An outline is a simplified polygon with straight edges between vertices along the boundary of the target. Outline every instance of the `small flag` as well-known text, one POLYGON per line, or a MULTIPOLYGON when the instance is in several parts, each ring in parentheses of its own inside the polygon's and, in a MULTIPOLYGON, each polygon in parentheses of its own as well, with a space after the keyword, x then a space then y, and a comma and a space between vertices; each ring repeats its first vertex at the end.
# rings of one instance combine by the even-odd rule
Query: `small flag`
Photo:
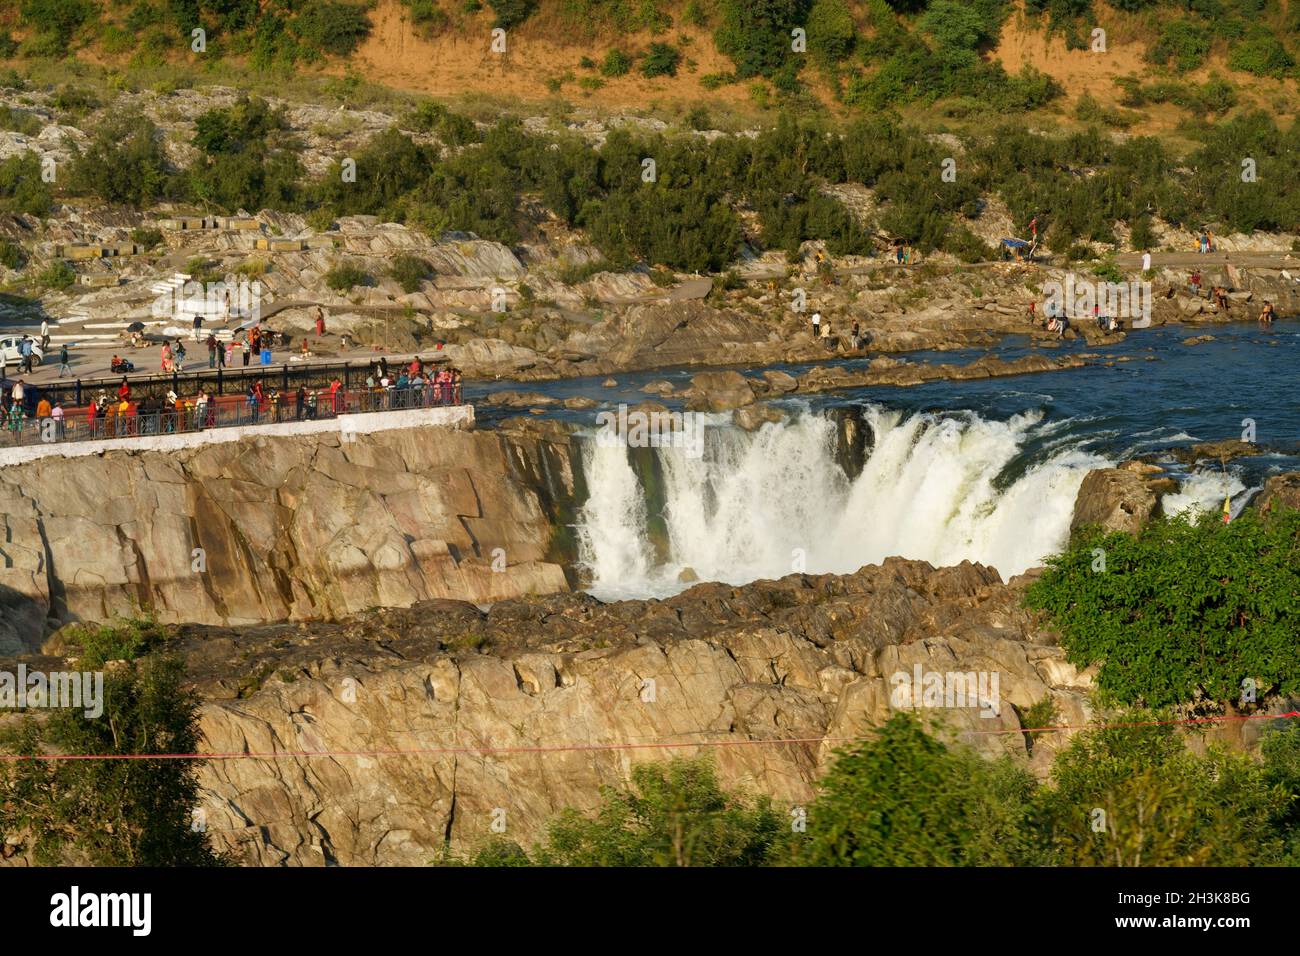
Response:
POLYGON ((1226 497, 1223 506, 1223 521, 1225 524, 1230 522, 1231 518, 1231 501, 1230 497, 1226 497))

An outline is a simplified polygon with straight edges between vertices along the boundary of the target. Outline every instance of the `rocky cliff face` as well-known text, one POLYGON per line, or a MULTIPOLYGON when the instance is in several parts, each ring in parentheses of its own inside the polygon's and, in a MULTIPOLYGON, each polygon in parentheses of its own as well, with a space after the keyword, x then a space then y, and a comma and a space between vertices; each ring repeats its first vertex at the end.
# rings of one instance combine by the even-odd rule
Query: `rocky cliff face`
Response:
POLYGON ((115 451, 93 459, 50 458, 0 470, 0 654, 36 646, 44 633, 68 621, 105 619, 147 607, 165 622, 244 624, 278 620, 330 619, 381 606, 400 607, 442 596, 480 602, 568 588, 561 565, 548 558, 557 521, 571 504, 573 477, 567 442, 438 428, 350 436, 264 437, 172 453, 115 451))
POLYGON ((1086 720, 1089 676, 1078 672, 1020 606, 1020 582, 1004 586, 995 571, 974 564, 936 570, 926 563, 892 559, 846 576, 794 576, 738 588, 708 583, 667 600, 603 604, 578 593, 500 602, 485 613, 468 604, 444 601, 373 613, 341 624, 240 630, 188 629, 181 646, 206 697, 201 726, 210 751, 244 756, 209 761, 202 770, 204 817, 215 842, 251 864, 426 864, 449 839, 454 849, 471 849, 490 836, 493 819, 504 820, 506 836, 527 844, 563 806, 592 807, 602 785, 623 784, 632 763, 678 754, 713 753, 725 783, 765 792, 792 806, 807 801, 834 748, 887 718, 899 701, 897 674, 995 674, 996 714, 980 703, 919 709, 931 726, 989 753, 1012 753, 1043 770, 1060 739, 1027 740, 1019 713, 1049 696, 1064 724, 1086 720))

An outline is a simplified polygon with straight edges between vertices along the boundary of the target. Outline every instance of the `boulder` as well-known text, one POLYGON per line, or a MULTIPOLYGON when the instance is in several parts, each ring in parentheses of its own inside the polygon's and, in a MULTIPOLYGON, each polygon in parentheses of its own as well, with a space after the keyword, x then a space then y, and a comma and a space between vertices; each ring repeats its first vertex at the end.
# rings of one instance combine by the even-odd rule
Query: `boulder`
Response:
POLYGON ((1300 473, 1293 472, 1268 477, 1262 489, 1251 504, 1263 513, 1267 514, 1281 508, 1300 509, 1300 473))
POLYGON ((1159 503, 1157 495, 1142 476, 1132 471, 1117 468, 1091 470, 1085 477, 1078 491, 1070 530, 1086 526, 1098 526, 1107 531, 1119 531, 1136 534, 1157 511, 1159 503))
POLYGON ((702 372, 692 378, 690 390, 687 394, 687 407, 692 410, 701 411, 723 411, 747 406, 754 402, 754 392, 748 380, 738 372, 734 371, 702 372))

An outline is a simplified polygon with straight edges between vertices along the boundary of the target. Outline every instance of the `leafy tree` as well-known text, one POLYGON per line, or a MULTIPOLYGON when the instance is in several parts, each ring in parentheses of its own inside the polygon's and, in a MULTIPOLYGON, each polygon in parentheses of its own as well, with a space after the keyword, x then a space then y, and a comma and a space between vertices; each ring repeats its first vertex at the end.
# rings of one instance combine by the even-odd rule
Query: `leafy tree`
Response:
POLYGON ((678 758, 669 762, 638 764, 632 768, 632 787, 627 790, 608 788, 602 792, 602 802, 593 817, 568 808, 549 826, 545 843, 535 851, 534 858, 542 865, 597 866, 751 866, 761 864, 786 823, 767 798, 726 793, 718 784, 712 764, 708 760, 678 758))
POLYGON ((1130 712, 1111 720, 1148 726, 1099 727, 1079 733, 1053 763, 1052 786, 1041 791, 1034 804, 1039 830, 1064 865, 1111 866, 1270 865, 1282 860, 1288 811, 1294 806, 1295 792, 1287 760, 1278 761, 1271 772, 1245 755, 1213 746, 1201 757, 1188 750, 1182 733, 1168 723, 1168 713, 1130 712))
POLYGON ((809 11, 807 22, 807 32, 808 50, 815 60, 825 66, 829 66, 845 59, 852 51, 856 38, 856 27, 852 14, 844 0, 814 0, 809 11))
POLYGON ((186 173, 189 187, 195 197, 228 210, 291 207, 297 199, 302 168, 297 156, 298 142, 289 132, 282 111, 274 110, 261 98, 245 98, 228 108, 210 110, 196 118, 196 132, 193 143, 202 153, 186 173))
MULTIPOLYGON (((0 830, 7 839, 30 851, 37 863, 107 866, 213 865, 222 862, 210 849, 203 833, 192 827, 191 815, 198 802, 197 762, 184 760, 113 759, 107 760, 18 761, 0 763, 0 830)), ((104 675, 102 716, 88 717, 83 709, 54 708, 40 720, 30 716, 5 731, 0 746, 11 753, 30 756, 47 753, 122 755, 195 752, 198 746, 197 697, 183 686, 183 662, 160 651, 119 664, 104 675)), ((114 645, 123 652, 140 649, 134 636, 93 634, 78 666, 90 670, 105 669, 103 653, 114 645)))
POLYGON ((902 713, 892 717, 868 738, 843 750, 820 783, 818 795, 808 809, 807 832, 790 844, 789 861, 802 865, 903 866, 948 865, 1018 865, 1045 862, 1033 845, 1026 808, 1036 786, 1032 776, 1006 759, 990 762, 968 750, 949 748, 926 733, 913 715, 902 713))
POLYGON ((310 0, 291 21, 293 32, 312 48, 334 56, 346 56, 351 54, 369 34, 371 25, 363 6, 338 0, 310 0))
POLYGON ((50 210, 53 200, 49 185, 43 181, 41 174, 41 162, 36 153, 30 151, 0 160, 0 209, 37 216, 45 216, 50 210))
POLYGON ((21 11, 23 22, 34 30, 47 34, 56 39, 64 48, 77 31, 96 17, 98 10, 93 0, 22 0, 21 11))
POLYGON ((1293 694, 1300 690, 1300 648, 1294 637, 1300 630, 1300 566, 1296 561, 1296 543, 1300 538, 1300 512, 1284 511, 1265 519, 1250 510, 1227 525, 1210 520, 1194 523, 1186 518, 1164 518, 1151 523, 1136 536, 1087 530, 1077 535, 1063 554, 1051 559, 1045 574, 1026 591, 1027 605, 1047 612, 1072 663, 1084 667, 1099 663, 1098 687, 1110 700, 1159 707, 1204 699, 1225 704, 1239 699, 1244 679, 1255 679, 1261 692, 1293 694), (1095 548, 1105 552, 1105 572, 1094 571, 1095 548))
POLYGON ((113 114, 102 123, 86 150, 75 157, 70 170, 72 192, 97 196, 105 202, 144 208, 171 191, 171 177, 158 128, 141 114, 113 114))
POLYGON ((758 76, 772 76, 794 55, 791 50, 791 30, 803 24, 808 12, 808 0, 721 0, 721 21, 714 35, 715 47, 735 63, 737 76, 742 79, 758 76))
POLYGON ((524 22, 535 12, 537 4, 535 0, 488 0, 495 15, 494 27, 509 29, 524 22))
POLYGON ((644 76, 651 77, 663 75, 672 76, 676 74, 677 68, 682 58, 681 52, 675 47, 670 44, 656 42, 651 44, 642 62, 641 72, 644 76))

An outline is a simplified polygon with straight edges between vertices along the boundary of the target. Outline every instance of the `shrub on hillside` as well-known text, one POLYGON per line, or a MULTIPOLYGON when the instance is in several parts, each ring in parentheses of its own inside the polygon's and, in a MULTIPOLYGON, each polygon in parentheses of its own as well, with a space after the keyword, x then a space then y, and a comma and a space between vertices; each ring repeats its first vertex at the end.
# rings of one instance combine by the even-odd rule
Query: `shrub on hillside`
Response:
POLYGON ((151 204, 171 191, 171 180, 161 136, 156 126, 141 114, 112 114, 100 125, 87 148, 76 152, 69 173, 70 189, 76 193, 95 196, 107 203, 120 204, 141 208, 151 204))
POLYGON ((625 75, 630 71, 632 63, 631 58, 620 49, 615 48, 609 50, 601 64, 600 71, 606 77, 616 77, 625 75))
POLYGON ((79 29, 96 18, 98 11, 94 0, 22 0, 20 9, 23 23, 38 34, 43 34, 52 37, 63 49, 79 29))
POLYGON ((1228 64, 1232 69, 1260 76, 1283 78, 1295 67, 1296 62, 1277 37, 1265 29, 1252 34, 1246 39, 1234 45, 1229 55, 1228 64))
POLYGON ((494 26, 500 28, 509 29, 524 22, 535 12, 538 0, 487 0, 495 15, 494 26))
POLYGON ((1197 68, 1204 62, 1210 51, 1210 34, 1204 26, 1189 19, 1183 18, 1167 22, 1162 29, 1159 38, 1148 50, 1147 57, 1151 62, 1171 66, 1180 73, 1197 68))
POLYGON ((53 203, 50 187, 42 178, 41 160, 36 153, 30 151, 0 160, 0 210, 43 216, 48 213, 53 203))
POLYGON ((721 21, 714 35, 715 47, 735 63, 737 77, 743 79, 759 76, 771 76, 794 55, 791 50, 791 29, 804 23, 808 10, 808 0, 721 0, 721 21))
POLYGON ((425 260, 415 256, 403 254, 394 257, 388 269, 388 275, 399 283, 404 292, 413 293, 419 290, 424 279, 428 277, 431 271, 429 263, 425 260))
POLYGON ((674 46, 660 42, 655 42, 650 45, 642 61, 640 72, 647 77, 652 77, 664 75, 672 76, 676 74, 677 68, 682 58, 681 52, 674 46))
POLYGON ((349 56, 369 34, 371 25, 364 6, 340 0, 308 0, 291 22, 293 32, 310 48, 334 56, 349 56))
POLYGON ((856 40, 856 26, 852 14, 844 0, 814 0, 808 14, 807 29, 808 51, 816 61, 824 66, 829 66, 847 58, 852 51, 856 40))
POLYGON ((336 292, 346 292, 357 286, 369 284, 370 275, 363 268, 350 264, 344 263, 335 266, 325 273, 324 280, 327 287, 336 292))

